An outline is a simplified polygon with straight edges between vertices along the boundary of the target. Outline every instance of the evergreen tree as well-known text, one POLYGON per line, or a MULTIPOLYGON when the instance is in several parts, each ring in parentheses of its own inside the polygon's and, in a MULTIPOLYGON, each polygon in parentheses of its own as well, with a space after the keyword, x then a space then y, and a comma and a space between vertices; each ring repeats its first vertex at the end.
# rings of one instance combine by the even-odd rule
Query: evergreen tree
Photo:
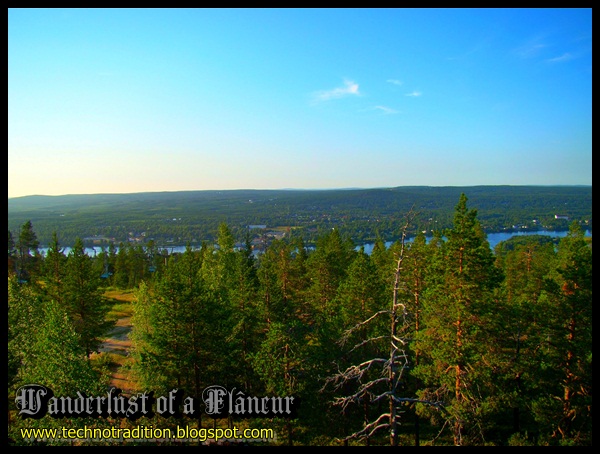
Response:
MULTIPOLYGON (((346 277, 339 286, 336 298, 336 303, 339 308, 340 324, 343 330, 351 328, 368 318, 383 307, 387 301, 388 297, 385 286, 379 279, 375 265, 371 257, 364 252, 362 247, 348 268, 346 277)), ((377 336, 376 329, 370 333, 366 332, 363 327, 356 332, 353 341, 363 342, 375 332, 377 336)), ((370 350, 370 354, 375 353, 370 350)))
MULTIPOLYGON (((381 317, 373 319, 371 323, 364 323, 387 306, 389 296, 385 284, 380 280, 375 264, 369 255, 361 248, 348 268, 346 277, 339 286, 336 302, 338 316, 331 319, 330 323, 338 328, 339 364, 340 369, 344 370, 354 364, 359 364, 372 358, 385 356, 386 343, 381 341, 387 327, 387 318, 381 317)), ((354 409, 351 405, 343 405, 344 420, 349 419, 351 410, 362 415, 359 421, 363 424, 368 424, 371 416, 370 401, 374 393, 374 389, 370 389, 356 400, 354 409)), ((347 393, 362 389, 362 385, 380 375, 379 368, 372 367, 373 370, 361 375, 357 383, 344 383, 343 390, 347 393)), ((366 436, 367 445, 371 437, 366 436)))
MULTIPOLYGON (((442 280, 428 287, 423 303, 423 329, 418 332, 419 365, 415 369, 416 374, 425 386, 421 393, 423 400, 444 401, 444 419, 451 429, 454 445, 474 444, 482 442, 483 431, 482 420, 485 412, 486 386, 490 384, 489 369, 486 359, 488 352, 488 317, 495 313, 494 291, 501 282, 501 274, 494 264, 494 259, 488 243, 477 219, 477 210, 467 209, 467 197, 462 193, 455 210, 453 228, 446 233, 448 240, 443 247, 444 259, 442 280)), ((422 412, 431 416, 434 423, 439 415, 429 411, 430 407, 422 406, 422 412)))
MULTIPOLYGON (((390 445, 395 446, 399 444, 399 429, 402 415, 401 406, 419 403, 438 407, 439 403, 406 396, 406 392, 412 392, 405 385, 404 378, 410 367, 410 362, 407 348, 414 332, 410 319, 411 295, 406 290, 412 280, 410 275, 405 276, 405 262, 408 258, 406 240, 407 229, 414 216, 412 209, 407 216, 407 221, 403 228, 398 250, 394 252, 396 263, 392 288, 390 294, 391 304, 377 308, 374 312, 363 314, 364 318, 359 320, 345 331, 338 343, 343 345, 356 334, 360 335, 349 352, 367 351, 368 356, 358 355, 353 358, 355 362, 326 379, 326 384, 333 383, 334 387, 350 393, 336 398, 333 403, 345 410, 352 404, 361 403, 364 409, 364 418, 363 427, 344 438, 345 443, 354 438, 364 439, 369 446, 372 438, 384 429, 388 429, 390 445), (371 417, 369 407, 371 403, 379 405, 378 412, 371 417), (387 320, 387 324, 383 325, 380 320, 387 320)), ((361 260, 362 250, 350 267, 348 277, 353 276, 358 270, 367 271, 362 265, 356 266, 361 260)), ((361 293, 359 288, 352 286, 352 294, 361 293)), ((374 265, 370 275, 376 276, 374 265)), ((345 284, 340 287, 345 291, 345 284)))
POLYGON ((378 275, 378 279, 382 282, 384 282, 388 289, 392 287, 393 283, 394 269, 394 260, 392 248, 387 248, 382 238, 378 236, 374 243, 372 251, 370 256, 376 268, 378 275))
MULTIPOLYGON (((274 240, 259 258, 258 275, 260 286, 261 339, 252 358, 253 368, 257 373, 266 392, 278 392, 294 396, 302 401, 301 410, 303 419, 314 421, 323 421, 323 413, 319 410, 321 403, 315 385, 318 381, 314 376, 316 366, 315 353, 316 348, 310 341, 314 327, 314 319, 311 314, 311 310, 303 297, 307 287, 306 266, 306 250, 301 239, 296 238, 291 240, 274 240)), ((292 444, 293 421, 283 421, 288 440, 288 444, 292 444)))
POLYGON ((347 269, 357 253, 351 241, 342 237, 338 229, 333 230, 318 238, 316 248, 308 257, 307 262, 308 275, 310 279, 310 286, 306 296, 312 305, 317 318, 316 323, 324 327, 329 319, 336 316, 337 310, 334 300, 340 284, 346 276, 347 269))
MULTIPOLYGON (((87 359, 80 339, 62 306, 50 299, 45 299, 35 292, 34 287, 18 285, 15 278, 9 279, 8 306, 9 330, 8 334, 9 380, 9 437, 16 445, 41 444, 33 440, 23 439, 20 430, 24 428, 81 428, 92 425, 100 427, 108 422, 85 418, 75 418, 55 419, 48 415, 40 419, 24 419, 16 414, 14 403, 18 388, 24 385, 37 384, 51 389, 56 397, 62 396, 77 397, 77 392, 90 396, 98 396, 103 394, 106 388, 108 375, 102 370, 96 370, 87 359)), ((65 444, 70 442, 60 439, 49 439, 43 444, 65 444)))
MULTIPOLYGON (((317 384, 324 378, 336 373, 335 362, 340 356, 340 348, 338 341, 343 328, 340 324, 340 309, 336 297, 340 285, 346 277, 347 270, 356 255, 353 243, 348 239, 343 237, 338 229, 333 229, 318 237, 316 243, 316 248, 307 255, 306 264, 308 287, 303 294, 310 309, 311 319, 303 320, 309 328, 306 341, 311 347, 311 372, 312 380, 317 384)), ((332 398, 325 393, 314 393, 321 400, 321 406, 332 398)), ((328 415, 331 419, 324 424, 331 425, 336 415, 328 415)))
POLYGON ((102 343, 102 338, 115 323, 105 318, 110 309, 100 289, 100 278, 94 268, 92 259, 85 252, 82 240, 77 238, 75 244, 67 256, 66 270, 62 287, 63 301, 66 310, 75 327, 76 332, 80 335, 81 341, 87 356, 97 351, 102 343))
POLYGON ((16 246, 17 252, 17 272, 20 281, 29 281, 36 270, 39 259, 39 252, 38 250, 39 242, 33 228, 32 223, 30 220, 22 224, 16 246))
POLYGON ((50 298, 56 301, 60 304, 63 304, 63 297, 62 286, 66 270, 66 266, 67 258, 64 253, 64 248, 61 248, 59 242, 57 233, 54 231, 48 250, 44 259, 42 268, 45 281, 45 289, 50 298))
POLYGON ((234 286, 236 265, 235 240, 229 226, 225 223, 221 223, 218 230, 217 243, 218 247, 214 255, 215 263, 210 258, 206 263, 212 272, 212 277, 209 279, 217 290, 223 291, 234 286))
MULTIPOLYGON (((403 262, 404 286, 400 289, 402 301, 406 301, 407 322, 408 326, 406 336, 410 341, 407 350, 411 351, 410 364, 411 369, 418 367, 420 361, 419 350, 414 348, 414 339, 418 337, 421 329, 422 301, 426 289, 429 276, 428 267, 433 261, 431 254, 435 250, 428 247, 425 236, 422 232, 419 232, 412 243, 407 244, 406 258, 403 262)), ((407 395, 416 395, 422 384, 420 380, 407 373, 404 379, 404 390, 407 395)), ((412 404, 411 409, 414 420, 414 446, 420 446, 420 420, 416 410, 416 405, 412 404)))
POLYGON ((110 285, 114 285, 114 275, 116 267, 116 264, 118 249, 114 242, 111 242, 108 247, 106 258, 106 263, 104 263, 105 267, 103 270, 103 275, 104 273, 108 274, 108 281, 110 285))
POLYGON ((228 352, 231 359, 231 371, 235 371, 236 380, 247 392, 251 393, 256 380, 252 370, 250 357, 256 347, 260 328, 257 308, 258 304, 258 280, 252 252, 247 243, 246 248, 236 252, 235 259, 234 280, 227 292, 227 298, 231 311, 232 330, 227 339, 229 347, 228 352))
POLYGON ((274 240, 259 258, 257 274, 261 292, 261 301, 260 308, 264 323, 268 325, 273 322, 284 322, 291 317, 304 321, 308 324, 313 322, 310 309, 304 300, 303 295, 307 288, 306 269, 306 252, 301 242, 295 245, 283 240, 274 240))
POLYGON ((496 262, 503 270, 505 278, 499 291, 498 308, 493 319, 493 328, 488 335, 495 340, 489 343, 495 378, 494 399, 489 402, 495 409, 496 416, 493 421, 497 442, 502 442, 511 437, 533 436, 539 432, 531 416, 531 405, 542 395, 546 395, 547 387, 540 378, 544 375, 538 351, 544 342, 547 322, 547 308, 539 300, 545 286, 545 279, 555 260, 555 253, 553 244, 532 239, 509 249, 503 250, 503 246, 498 244, 496 262))
POLYGON ((13 273, 15 272, 15 263, 16 265, 15 256, 16 255, 15 242, 13 236, 10 230, 8 230, 8 274, 9 276, 13 273))
POLYGON ((115 286, 122 289, 126 289, 129 288, 129 270, 130 270, 128 249, 130 247, 128 243, 122 243, 122 241, 119 245, 118 250, 114 259, 114 274, 112 277, 112 281, 115 286))
POLYGON ((127 288, 136 288, 145 278, 149 277, 148 264, 148 258, 146 252, 141 244, 137 244, 128 248, 128 281, 127 288))
POLYGON ((577 223, 572 223, 568 235, 560 240, 558 251, 556 266, 551 272, 540 300, 545 306, 548 323, 544 348, 540 349, 545 372, 544 377, 547 391, 547 395, 536 402, 534 408, 538 422, 552 434, 551 442, 567 445, 591 445, 592 441, 592 250, 585 240, 582 230, 577 223))
POLYGON ((8 383, 9 389, 16 381, 22 364, 26 361, 32 340, 30 335, 33 331, 32 327, 35 326, 31 321, 41 319, 39 314, 42 309, 41 301, 36 296, 30 286, 20 286, 16 276, 8 276, 8 383))
MULTIPOLYGON (((274 322, 270 324, 265 338, 256 351, 251 357, 253 368, 261 379, 267 395, 286 396, 291 396, 304 402, 301 396, 305 395, 306 381, 302 379, 310 367, 308 363, 310 359, 304 338, 305 329, 297 319, 291 318, 283 322, 274 322)), ((293 445, 293 424, 289 419, 284 421, 277 421, 278 425, 283 423, 283 427, 287 434, 287 445, 293 445)))
POLYGON ((204 258, 201 251, 192 251, 189 245, 178 260, 172 257, 163 275, 156 280, 151 288, 144 283, 139 287, 134 304, 133 330, 131 337, 133 343, 134 373, 140 386, 160 392, 165 392, 175 388, 183 390, 193 396, 200 396, 202 388, 214 384, 229 385, 226 378, 231 374, 226 369, 229 363, 226 359, 228 346, 224 340, 230 331, 227 312, 215 291, 210 288, 201 273, 204 258))

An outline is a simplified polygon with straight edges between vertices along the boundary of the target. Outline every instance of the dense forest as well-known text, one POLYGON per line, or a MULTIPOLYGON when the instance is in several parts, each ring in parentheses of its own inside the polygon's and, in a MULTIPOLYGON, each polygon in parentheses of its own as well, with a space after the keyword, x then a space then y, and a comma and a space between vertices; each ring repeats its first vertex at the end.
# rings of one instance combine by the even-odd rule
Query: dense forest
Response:
POLYGON ((477 209, 479 221, 485 232, 498 232, 523 229, 532 230, 542 229, 567 231, 571 222, 576 220, 585 229, 592 229, 592 188, 587 186, 505 186, 431 187, 421 186, 371 189, 305 190, 239 190, 48 196, 31 196, 8 199, 8 228, 15 234, 24 222, 33 221, 40 244, 48 246, 54 232, 59 232, 61 244, 71 247, 79 236, 87 245, 153 240, 158 246, 181 245, 200 246, 203 241, 214 243, 219 225, 225 222, 237 238, 243 238, 248 225, 263 225, 276 231, 292 231, 312 245, 325 231, 335 228, 358 244, 375 241, 378 236, 390 242, 399 239, 398 224, 403 213, 414 210, 415 216, 410 235, 422 230, 430 233, 451 227, 453 208, 461 193, 468 193, 471 206, 477 209))
MULTIPOLYGON (((201 427, 241 425, 274 428, 278 439, 264 444, 317 445, 592 446, 592 239, 583 235, 584 218, 591 224, 591 188, 538 188, 547 198, 534 191, 503 188, 473 190, 477 210, 464 193, 454 194, 433 188, 413 188, 417 204, 394 199, 395 190, 364 191, 351 203, 341 191, 321 197, 318 213, 326 206, 339 217, 387 217, 386 234, 397 240, 386 248, 378 230, 369 231, 376 243, 370 255, 355 247, 356 239, 336 224, 319 230, 310 249, 304 236, 294 233, 272 241, 261 255, 253 255, 249 238, 215 214, 202 228, 214 225, 214 233, 196 231, 198 238, 216 238, 181 253, 162 255, 154 243, 112 245, 94 257, 85 254, 83 235, 112 235, 108 231, 74 230, 47 218, 62 212, 56 205, 47 211, 32 198, 28 211, 21 207, 18 227, 8 227, 8 372, 9 442, 13 444, 73 444, 64 440, 24 440, 19 429, 30 427, 86 427, 135 426, 174 427, 182 421, 155 415, 134 420, 114 418, 21 418, 14 399, 20 386, 33 383, 51 388, 56 396, 106 395, 108 369, 97 349, 113 323, 107 316, 111 303, 104 295, 107 289, 120 288, 133 290, 132 364, 127 371, 140 393, 152 391, 161 396, 176 388, 186 396, 200 396, 206 387, 218 385, 254 396, 294 396, 300 404, 294 417, 245 418, 201 416, 185 423, 201 427), (479 210, 487 212, 486 226, 537 217, 546 224, 556 212, 570 217, 567 236, 556 242, 541 236, 519 237, 489 248, 479 210), (48 253, 40 256, 37 227, 43 223, 51 232, 48 253), (423 233, 423 212, 443 224, 428 241, 423 233), (57 232, 66 238, 76 235, 68 254, 57 232), (539 209, 525 216, 528 200, 539 209), (552 191, 560 192, 561 202, 550 202, 552 191), (455 198, 448 214, 442 214, 451 196, 455 198), (33 212, 42 213, 34 219, 20 217, 33 212), (411 232, 419 232, 413 241, 405 241, 411 232), (389 194, 387 210, 380 199, 389 194)), ((280 209, 263 194, 239 193, 237 225, 261 223, 283 225, 317 202, 305 193, 306 201, 285 199, 286 193, 272 194, 280 209), (254 208, 264 206, 253 218, 239 207, 252 198, 254 208)), ((142 219, 144 209, 136 213, 131 198, 119 212, 111 196, 98 196, 88 227, 110 225, 118 212, 127 230, 142 219)), ((167 193, 155 219, 143 228, 155 232, 170 202, 167 193)), ((85 197, 78 208, 62 214, 80 219, 72 225, 84 225, 85 197)), ((184 216, 178 204, 170 217, 184 216)), ((184 210, 192 217, 192 202, 184 210)), ((184 443, 159 441, 164 445, 184 443)))

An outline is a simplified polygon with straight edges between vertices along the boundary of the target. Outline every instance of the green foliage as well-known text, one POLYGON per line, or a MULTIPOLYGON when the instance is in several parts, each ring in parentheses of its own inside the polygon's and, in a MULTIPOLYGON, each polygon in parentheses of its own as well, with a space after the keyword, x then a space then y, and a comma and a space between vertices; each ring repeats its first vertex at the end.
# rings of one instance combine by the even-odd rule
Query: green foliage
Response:
MULTIPOLYGON (((9 363, 9 412, 15 413, 14 400, 16 391, 20 386, 28 384, 38 384, 52 389, 56 396, 76 396, 79 391, 90 395, 100 395, 106 388, 108 375, 101 375, 104 371, 96 369, 87 358, 79 336, 63 308, 53 300, 44 299, 33 286, 19 284, 16 278, 10 278, 9 283, 8 303, 9 335, 8 349, 9 363)), ((75 428, 99 423, 90 419, 57 420, 47 415, 38 420, 24 419, 15 415, 9 427, 9 437, 17 444, 40 444, 36 442, 22 439, 19 430, 23 428, 41 427, 48 428, 75 428)), ((59 440, 49 440, 41 444, 62 444, 67 442, 59 440)))
POLYGON ((8 256, 9 258, 13 256, 14 256, 15 252, 16 252, 15 247, 15 242, 13 236, 13 235, 9 229, 8 231, 8 256))
POLYGON ((21 225, 16 245, 16 253, 17 257, 16 264, 16 272, 20 281, 29 281, 38 268, 40 259, 38 249, 39 243, 31 221, 28 220, 21 225))
POLYGON ((520 242, 497 255, 497 265, 504 270, 505 278, 498 291, 496 316, 491 319, 489 334, 494 340, 489 343, 490 349, 489 358, 494 364, 493 396, 490 400, 501 415, 503 408, 507 415, 503 429, 521 432, 523 427, 528 427, 532 417, 528 408, 537 397, 547 394, 549 383, 545 383, 545 373, 540 360, 540 346, 545 343, 547 334, 546 326, 548 307, 539 300, 545 285, 546 277, 554 265, 555 255, 553 244, 532 237, 527 242, 520 242))
POLYGON ((65 309, 80 336, 86 352, 88 356, 97 351, 102 342, 102 338, 114 324, 105 318, 110 308, 100 289, 100 278, 94 268, 92 258, 85 253, 82 240, 78 239, 67 257, 63 281, 60 287, 61 299, 65 309))
MULTIPOLYGON (((447 232, 448 241, 443 245, 444 266, 439 284, 428 287, 424 302, 423 319, 424 329, 418 332, 418 350, 420 354, 420 362, 416 369, 416 374, 426 386, 420 392, 422 397, 428 400, 444 400, 445 417, 453 434, 454 444, 458 445, 480 443, 480 430, 481 418, 485 416, 488 383, 485 376, 489 336, 486 330, 487 320, 494 312, 493 292, 501 281, 500 270, 494 267, 494 259, 477 219, 477 210, 467 208, 467 198, 463 193, 456 207, 453 228, 447 232)), ((432 410, 425 405, 422 414, 430 414, 432 410)))
POLYGON ((398 216, 409 211, 414 204, 419 213, 411 232, 443 230, 452 226, 452 211, 461 193, 469 193, 472 206, 478 207, 478 216, 485 231, 505 231, 524 226, 528 229, 568 230, 569 221, 554 218, 556 214, 565 215, 592 229, 592 187, 494 186, 468 187, 405 187, 351 190, 313 190, 307 191, 271 190, 197 191, 149 193, 46 196, 31 196, 8 199, 8 227, 14 234, 25 221, 33 220, 41 244, 49 244, 53 232, 60 232, 63 245, 72 246, 77 237, 104 238, 104 245, 125 243, 134 238, 152 239, 161 247, 190 244, 199 246, 203 242, 216 242, 219 226, 226 222, 234 235, 241 238, 250 224, 265 224, 269 226, 294 226, 305 241, 314 243, 321 232, 336 228, 359 244, 373 241, 378 237, 393 241, 398 239, 398 216))
POLYGON ((546 304, 547 310, 545 315, 546 329, 546 341, 542 350, 542 358, 546 365, 547 395, 552 396, 554 402, 550 405, 546 397, 541 397, 539 402, 546 402, 538 407, 542 411, 535 411, 537 419, 552 427, 553 438, 561 444, 591 444, 592 387, 592 250, 583 237, 583 233, 577 224, 572 224, 569 234, 560 241, 555 265, 547 277, 540 301, 546 304))
MULTIPOLYGON (((325 379, 351 365, 390 356, 389 315, 362 325, 363 321, 391 308, 396 267, 402 246, 398 241, 387 248, 379 235, 371 256, 356 248, 346 228, 331 228, 336 222, 315 216, 313 241, 301 230, 270 242, 264 253, 254 256, 248 230, 212 214, 209 219, 216 245, 205 241, 199 250, 189 244, 183 254, 164 254, 154 242, 114 244, 94 257, 84 254, 84 242, 78 238, 68 256, 54 233, 48 254, 29 269, 32 280, 21 282, 9 272, 8 351, 9 402, 14 415, 14 390, 23 383, 36 380, 64 395, 81 390, 100 396, 106 387, 108 356, 92 358, 114 315, 132 315, 131 372, 139 390, 161 394, 176 388, 198 397, 204 387, 217 384, 255 395, 295 395, 302 403, 297 419, 269 421, 278 431, 279 443, 332 445, 388 411, 388 405, 359 392, 366 381, 382 376, 375 366, 359 379, 335 391, 325 386, 325 379), (130 288, 134 295, 130 307, 111 305, 103 293, 112 288, 130 288), (356 394, 362 396, 342 411, 332 404, 336 396, 356 394), (113 275, 101 279, 107 269, 113 275)), ((423 213, 436 212, 449 223, 427 241, 423 232, 405 246, 397 295, 400 308, 394 342, 400 342, 407 355, 397 393, 423 402, 400 404, 399 444, 500 446, 591 445, 592 422, 591 242, 584 238, 579 223, 572 223, 570 233, 558 243, 534 236, 500 243, 493 254, 486 240, 480 213, 501 210, 517 199, 523 206, 551 208, 540 200, 557 194, 547 187, 529 195, 506 187, 473 189, 477 209, 467 208, 467 197, 452 189, 416 188, 360 192, 360 203, 344 191, 309 194, 270 193, 276 200, 314 215, 324 206, 342 213, 358 205, 365 213, 376 205, 396 220, 403 205, 395 197, 409 194, 422 202, 423 213), (450 193, 456 195, 454 215, 442 214, 450 193), (440 196, 438 201, 427 198, 428 193, 440 196)), ((249 196, 275 218, 274 205, 260 192, 241 192, 235 202, 228 195, 204 194, 214 209, 226 202, 245 224, 255 223, 244 215, 249 196)), ((15 440, 18 428, 27 426, 52 427, 57 421, 11 421, 9 432, 15 440)), ((31 223, 24 225, 22 245, 35 258, 35 234, 31 223)), ((347 443, 360 445, 390 444, 389 433, 347 443)), ((399 225, 382 217, 376 232, 397 231, 399 225)), ((20 257, 9 230, 9 261, 20 257)), ((258 428, 265 421, 251 420, 243 422, 258 428)), ((115 421, 99 420, 86 423, 101 426, 115 421)), ((114 199, 106 196, 104 214, 114 199)), ((157 418, 153 424, 173 424, 157 418)), ((68 421, 73 428, 85 421, 68 421)), ((195 194, 187 194, 193 207, 195 194)))
POLYGON ((57 234, 54 233, 49 249, 43 262, 42 271, 42 275, 45 281, 45 290, 50 298, 64 305, 63 298, 62 285, 64 281, 66 270, 67 257, 64 255, 64 251, 60 246, 57 234))
POLYGON ((132 335, 134 363, 133 369, 143 389, 153 389, 158 393, 177 388, 185 390, 190 395, 198 395, 201 389, 216 382, 227 384, 227 344, 222 341, 229 329, 229 311, 217 293, 202 276, 202 254, 189 248, 180 258, 169 263, 165 273, 152 287, 141 285, 134 304, 133 331, 132 335))
POLYGON ((298 321, 286 324, 280 323, 272 323, 269 327, 267 334, 256 353, 252 358, 253 366, 264 384, 267 395, 292 396, 302 392, 305 385, 299 378, 306 370, 307 350, 304 345, 302 335, 304 331, 298 321))

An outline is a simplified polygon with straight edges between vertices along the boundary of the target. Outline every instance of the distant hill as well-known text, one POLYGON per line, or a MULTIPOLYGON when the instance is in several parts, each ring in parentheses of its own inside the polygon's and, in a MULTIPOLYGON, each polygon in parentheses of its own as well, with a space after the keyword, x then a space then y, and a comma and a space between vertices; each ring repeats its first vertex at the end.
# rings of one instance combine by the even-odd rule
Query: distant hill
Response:
POLYGON ((478 209, 478 218, 487 231, 499 231, 512 228, 549 228, 563 230, 574 220, 588 228, 592 227, 592 186, 472 186, 458 187, 402 186, 390 188, 313 190, 220 190, 48 196, 36 195, 8 199, 8 228, 15 235, 23 223, 30 219, 41 244, 47 244, 54 230, 58 233, 62 245, 70 245, 76 237, 104 236, 118 242, 133 238, 154 239, 158 242, 194 243, 213 240, 219 224, 226 221, 241 237, 246 226, 260 224, 270 228, 287 226, 308 239, 323 229, 339 228, 359 243, 379 235, 388 239, 396 234, 403 216, 412 208, 419 213, 414 228, 420 230, 444 229, 451 226, 454 208, 461 193, 467 194, 469 207, 478 209))

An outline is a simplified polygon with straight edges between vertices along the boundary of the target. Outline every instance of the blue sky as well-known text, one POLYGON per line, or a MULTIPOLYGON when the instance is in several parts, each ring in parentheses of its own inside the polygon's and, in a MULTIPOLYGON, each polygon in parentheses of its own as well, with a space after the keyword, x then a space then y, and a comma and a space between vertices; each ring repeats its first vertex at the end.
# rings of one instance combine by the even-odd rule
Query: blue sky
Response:
POLYGON ((508 185, 592 185, 592 10, 588 9, 8 9, 8 198, 36 194, 51 195, 216 189, 338 188, 357 187, 508 185))

